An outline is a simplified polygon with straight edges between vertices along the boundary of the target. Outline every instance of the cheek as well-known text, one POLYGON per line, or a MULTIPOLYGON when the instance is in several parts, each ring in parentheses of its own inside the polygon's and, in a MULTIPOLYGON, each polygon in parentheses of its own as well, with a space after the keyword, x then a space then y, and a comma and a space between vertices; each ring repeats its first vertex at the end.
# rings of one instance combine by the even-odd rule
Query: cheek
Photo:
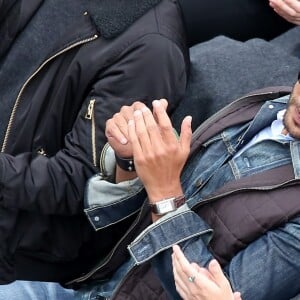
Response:
POLYGON ((285 128, 286 128, 289 133, 293 138, 300 139, 300 126, 297 125, 293 120, 292 115, 287 113, 285 116, 284 121, 285 128))

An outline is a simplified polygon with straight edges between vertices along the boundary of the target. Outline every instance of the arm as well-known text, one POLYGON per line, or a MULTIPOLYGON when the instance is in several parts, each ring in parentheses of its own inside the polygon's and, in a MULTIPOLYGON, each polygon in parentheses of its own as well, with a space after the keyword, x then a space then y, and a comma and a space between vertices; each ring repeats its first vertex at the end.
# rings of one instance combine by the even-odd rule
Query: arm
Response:
POLYGON ((122 105, 130 104, 136 99, 145 99, 145 101, 163 97, 168 97, 175 99, 169 107, 171 112, 184 93, 186 81, 186 66, 184 56, 181 49, 173 42, 160 35, 146 35, 122 51, 105 71, 101 70, 97 79, 91 86, 90 92, 84 103, 71 132, 65 138, 64 147, 51 157, 41 155, 35 156, 31 153, 25 153, 15 157, 2 153, 0 159, 1 172, 0 176, 1 188, 1 202, 5 206, 40 212, 46 214, 75 214, 82 211, 84 189, 87 179, 98 171, 101 151, 106 141, 105 134, 105 121, 118 111, 122 105), (91 99, 95 99, 93 120, 85 118, 91 99), (91 135, 91 125, 94 120, 95 138, 97 143, 93 145, 91 135), (47 201, 44 200, 47 194, 47 201))
POLYGON ((289 22, 298 25, 300 25, 300 2, 297 0, 284 0, 286 1, 280 0, 269 0, 269 3, 276 13, 285 19, 289 22))
MULTIPOLYGON (((153 101, 153 115, 148 108, 135 111, 133 117, 128 123, 129 138, 133 148, 133 155, 138 176, 143 183, 147 192, 150 203, 155 203, 164 199, 172 197, 177 197, 183 194, 180 179, 181 172, 189 153, 191 137, 191 117, 187 117, 183 120, 179 140, 175 134, 171 122, 161 101, 153 101)), ((156 214, 152 214, 153 222, 159 218, 156 214)))
MULTIPOLYGON (((183 120, 179 140, 175 137, 170 120, 167 115, 161 101, 153 101, 153 116, 148 108, 133 111, 133 119, 128 122, 129 139, 132 145, 137 174, 143 183, 147 192, 150 203, 154 203, 163 199, 183 194, 180 182, 180 174, 189 153, 189 148, 191 140, 191 118, 187 117, 183 120)), ((190 264, 177 246, 173 246, 174 252, 172 257, 176 288, 180 295, 184 299, 233 299, 241 299, 239 293, 233 293, 230 286, 229 282, 223 274, 221 268, 214 260, 209 263, 208 272, 205 268, 201 268, 196 264, 190 264), (189 282, 188 278, 193 275, 198 281, 189 282)), ((152 218, 154 222, 161 217, 152 213, 152 218)), ((159 261, 157 265, 164 265, 165 262, 159 261)), ((184 226, 184 223, 181 224, 177 226, 184 226)), ((156 263, 154 258, 154 269, 156 263)))

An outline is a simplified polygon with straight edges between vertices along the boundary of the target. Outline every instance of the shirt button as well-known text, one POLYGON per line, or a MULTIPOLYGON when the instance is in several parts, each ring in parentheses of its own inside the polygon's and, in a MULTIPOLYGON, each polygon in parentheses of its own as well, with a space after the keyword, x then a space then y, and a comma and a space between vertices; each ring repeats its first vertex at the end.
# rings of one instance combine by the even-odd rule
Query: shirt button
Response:
POLYGON ((97 217, 94 217, 94 221, 98 222, 100 220, 99 216, 95 216, 97 217))
POLYGON ((275 108, 274 107, 274 105, 270 104, 268 107, 271 109, 275 108))

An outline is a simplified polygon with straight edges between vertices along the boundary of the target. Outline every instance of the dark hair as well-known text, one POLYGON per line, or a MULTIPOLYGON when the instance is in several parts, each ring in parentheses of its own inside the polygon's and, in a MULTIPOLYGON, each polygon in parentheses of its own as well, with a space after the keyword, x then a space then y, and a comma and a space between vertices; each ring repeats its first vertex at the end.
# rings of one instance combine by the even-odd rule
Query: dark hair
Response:
POLYGON ((300 72, 299 70, 298 77, 298 81, 300 84, 300 72))

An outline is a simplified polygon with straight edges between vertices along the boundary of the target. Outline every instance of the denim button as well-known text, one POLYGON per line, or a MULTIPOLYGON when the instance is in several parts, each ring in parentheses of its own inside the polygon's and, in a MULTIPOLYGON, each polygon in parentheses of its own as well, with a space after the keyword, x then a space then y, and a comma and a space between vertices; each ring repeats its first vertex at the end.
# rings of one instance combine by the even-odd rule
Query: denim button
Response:
POLYGON ((95 216, 97 217, 94 217, 94 221, 98 222, 100 220, 99 216, 95 216))
POLYGON ((274 105, 270 104, 268 107, 271 109, 275 108, 274 107, 274 105))

